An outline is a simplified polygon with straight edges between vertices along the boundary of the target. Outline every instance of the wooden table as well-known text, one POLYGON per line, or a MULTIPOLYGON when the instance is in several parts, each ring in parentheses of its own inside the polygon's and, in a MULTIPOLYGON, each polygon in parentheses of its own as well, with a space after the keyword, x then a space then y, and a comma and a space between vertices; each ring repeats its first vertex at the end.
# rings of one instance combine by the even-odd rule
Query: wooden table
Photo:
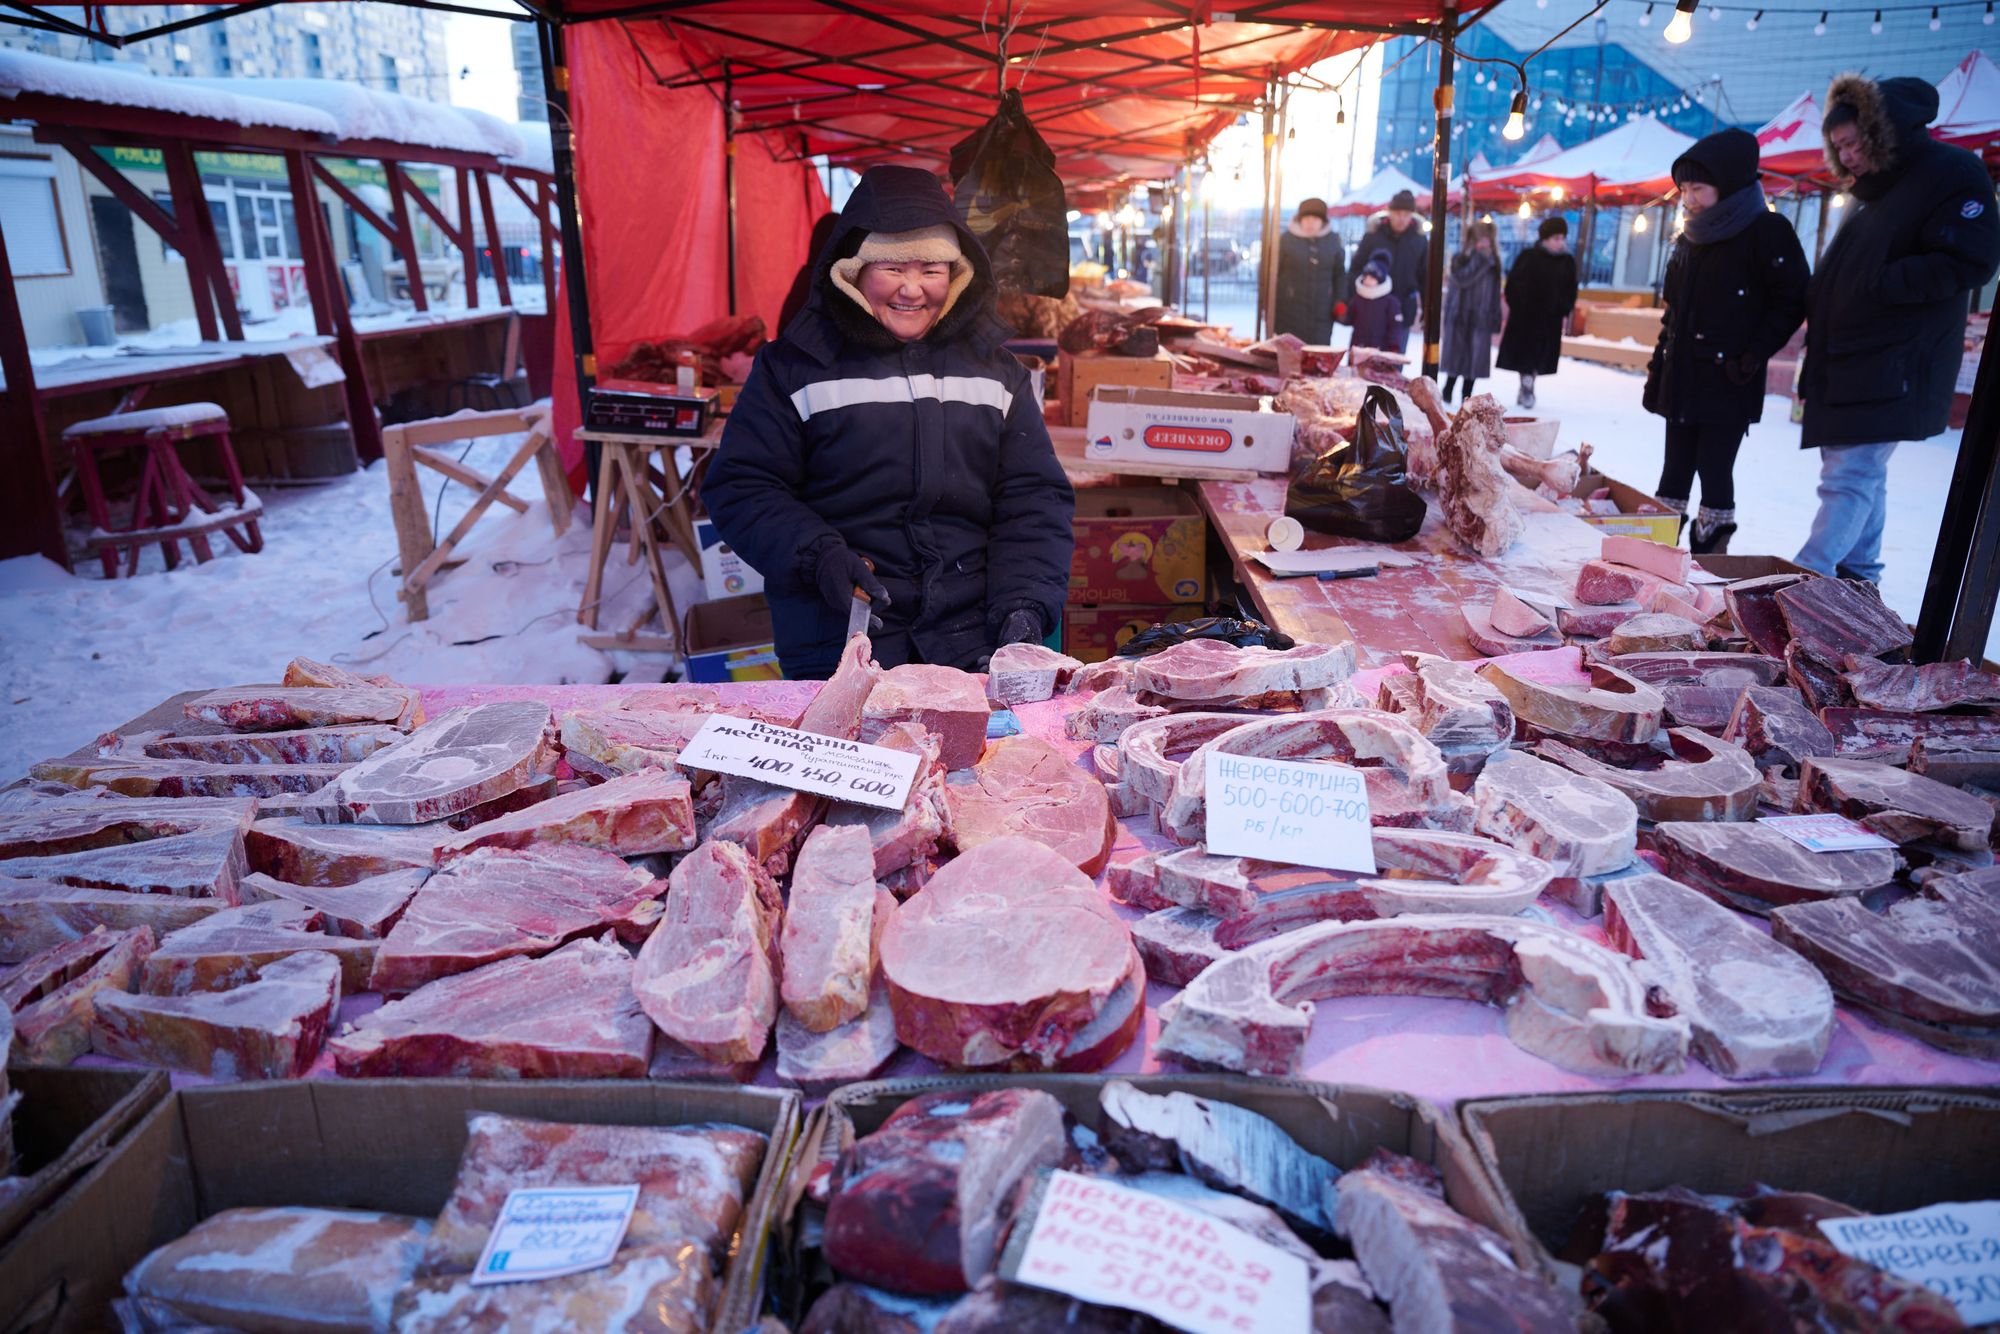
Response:
POLYGON ((628 527, 628 566, 645 557, 653 598, 641 615, 615 635, 582 635, 582 643, 596 648, 680 654, 680 617, 668 586, 659 550, 663 541, 679 547, 699 575, 701 571, 700 547, 695 532, 693 495, 722 434, 723 419, 717 418, 701 437, 676 437, 577 429, 575 439, 599 446, 598 474, 593 499, 595 513, 590 567, 577 620, 590 630, 597 630, 604 574, 621 517, 628 527), (638 633, 657 612, 662 617, 663 633, 653 636, 638 633))
POLYGON ((1463 661, 1485 656, 1467 640, 1461 606, 1490 606, 1495 590, 1503 584, 1531 592, 1570 596, 1578 569, 1601 552, 1602 532, 1518 485, 1514 496, 1526 523, 1524 535, 1501 557, 1483 558, 1466 553, 1446 530, 1434 495, 1423 492, 1429 513, 1416 539, 1390 546, 1307 533, 1306 549, 1378 547, 1404 555, 1414 563, 1407 567, 1385 567, 1375 577, 1325 582, 1312 578, 1277 578, 1251 557, 1269 549, 1265 534, 1271 520, 1282 513, 1287 483, 1283 477, 1264 477, 1252 482, 1203 481, 1196 485, 1198 501, 1230 555, 1238 579, 1267 622, 1302 642, 1355 642, 1363 665, 1392 663, 1401 651, 1412 650, 1463 661))

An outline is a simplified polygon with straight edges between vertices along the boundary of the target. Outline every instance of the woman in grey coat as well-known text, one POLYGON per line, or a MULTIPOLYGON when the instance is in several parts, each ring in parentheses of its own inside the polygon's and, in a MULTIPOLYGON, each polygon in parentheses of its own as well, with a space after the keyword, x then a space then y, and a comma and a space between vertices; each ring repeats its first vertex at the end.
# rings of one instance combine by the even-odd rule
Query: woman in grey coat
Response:
POLYGON ((1444 296, 1440 372, 1444 377, 1443 398, 1449 402, 1456 386, 1461 400, 1473 394, 1476 380, 1490 376, 1493 339, 1502 324, 1501 278, 1494 224, 1479 220, 1465 225, 1460 249, 1450 260, 1450 281, 1444 296))

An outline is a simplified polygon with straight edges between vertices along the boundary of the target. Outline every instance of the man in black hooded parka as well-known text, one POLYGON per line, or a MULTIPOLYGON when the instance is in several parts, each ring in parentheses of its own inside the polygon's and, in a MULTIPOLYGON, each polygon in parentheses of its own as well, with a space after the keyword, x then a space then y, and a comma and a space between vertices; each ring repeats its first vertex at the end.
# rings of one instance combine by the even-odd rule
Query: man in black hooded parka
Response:
POLYGON ((788 679, 825 678, 837 664, 855 588, 867 593, 880 624, 873 634, 874 657, 886 667, 919 661, 975 670, 1000 643, 1041 640, 1056 624, 1065 598, 1072 551, 1073 494, 1053 451, 1028 374, 1002 343, 1010 331, 996 318, 988 258, 935 178, 919 169, 881 165, 863 175, 820 257, 807 307, 758 355, 701 489, 718 534, 765 577, 779 659, 788 679))

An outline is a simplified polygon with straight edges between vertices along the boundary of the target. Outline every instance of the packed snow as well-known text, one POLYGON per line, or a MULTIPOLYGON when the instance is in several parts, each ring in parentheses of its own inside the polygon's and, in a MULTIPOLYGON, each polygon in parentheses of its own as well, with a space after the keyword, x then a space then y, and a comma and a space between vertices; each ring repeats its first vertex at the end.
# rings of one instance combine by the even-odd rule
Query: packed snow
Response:
POLYGON ((314 109, 332 120, 336 136, 342 140, 375 141, 500 156, 519 156, 525 148, 513 126, 489 114, 334 80, 232 77, 227 79, 176 79, 172 82, 220 92, 241 89, 250 96, 314 109))
POLYGON ((238 91, 248 80, 206 82, 181 78, 161 78, 137 67, 64 59, 18 50, 0 50, 0 98, 11 100, 23 94, 37 94, 214 120, 245 126, 265 126, 333 136, 340 128, 332 115, 300 100, 261 97, 238 91))

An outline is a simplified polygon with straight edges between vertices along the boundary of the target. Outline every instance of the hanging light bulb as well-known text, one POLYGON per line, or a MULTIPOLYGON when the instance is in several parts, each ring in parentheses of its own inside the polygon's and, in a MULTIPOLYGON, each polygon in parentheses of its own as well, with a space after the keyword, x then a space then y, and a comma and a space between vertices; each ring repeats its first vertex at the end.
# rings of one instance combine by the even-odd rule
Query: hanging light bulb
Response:
POLYGON ((1677 0, 1675 13, 1665 28, 1663 35, 1666 41, 1672 44, 1681 44, 1687 42, 1692 36, 1692 16, 1698 0, 1677 0))
POLYGON ((1933 6, 1929 22, 1929 30, 1935 32, 1940 30, 1941 26, 1941 18, 1939 10, 1937 6, 1933 6))
POLYGON ((1524 197, 1520 203, 1517 210, 1517 214, 1520 218, 1525 219, 1531 215, 1531 210, 1529 201, 1524 197))
POLYGON ((1343 99, 1337 107, 1336 120, 1336 125, 1344 125, 1346 121, 1344 106, 1344 101, 1343 99))
POLYGON ((1817 37, 1823 37, 1827 30, 1827 23, 1828 13, 1824 10, 1814 28, 1814 35, 1817 37))
POLYGON ((1518 141, 1524 137, 1525 128, 1526 95, 1524 90, 1517 90, 1513 97, 1502 134, 1503 138, 1509 141, 1518 141))
POLYGON ((1841 209, 1845 206, 1847 196, 1843 193, 1837 193, 1832 196, 1830 203, 1831 207, 1836 210, 1841 209))
POLYGON ((1721 11, 1718 7, 1711 5, 1708 11, 1708 15, 1711 21, 1719 21, 1721 17, 1721 11))
POLYGON ((1647 231, 1649 224, 1646 214, 1642 211, 1635 217, 1632 228, 1634 234, 1642 234, 1647 231))
POLYGON ((1746 30, 1754 32, 1757 28, 1763 15, 1763 11, 1760 8, 1746 23, 1746 30))
POLYGON ((1643 27, 1650 26, 1650 22, 1655 6, 1654 4, 1648 3, 1646 8, 1639 21, 1639 25, 1643 27))
POLYGON ((1995 21, 1995 13, 1993 0, 1988 0, 1982 17, 1982 24, 1989 26, 1993 25, 1995 21))
POLYGON ((1882 31, 1882 11, 1878 9, 1874 13, 1870 28, 1871 35, 1879 35, 1882 31))
POLYGON ((1565 198, 1565 192, 1562 186, 1556 186, 1551 188, 1550 193, 1552 201, 1559 203, 1565 198))

